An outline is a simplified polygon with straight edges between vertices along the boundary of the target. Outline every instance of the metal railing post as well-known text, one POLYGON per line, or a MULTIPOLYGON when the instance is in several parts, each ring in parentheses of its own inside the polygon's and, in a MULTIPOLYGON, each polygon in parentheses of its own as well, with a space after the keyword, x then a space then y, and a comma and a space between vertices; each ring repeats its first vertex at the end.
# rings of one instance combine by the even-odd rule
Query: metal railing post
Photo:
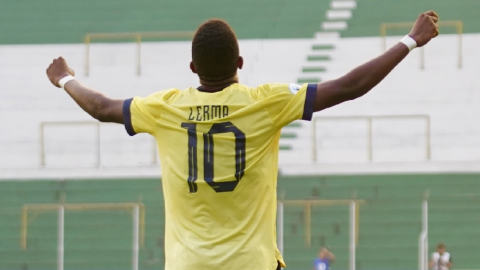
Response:
POLYGON ((423 48, 420 48, 420 69, 424 70, 425 68, 425 47, 421 47, 423 48))
POLYGON ((40 162, 40 166, 43 167, 44 167, 46 162, 45 161, 45 144, 44 139, 45 141, 44 134, 44 123, 41 123, 40 126, 40 162))
MULTIPOLYGON (((462 45, 463 25, 463 21, 441 21, 437 23, 439 27, 452 27, 456 29, 459 37, 458 40, 458 59, 457 64, 458 68, 462 68, 463 64, 463 52, 462 45)), ((380 29, 380 35, 383 40, 384 38, 383 51, 386 51, 386 40, 387 32, 388 28, 393 29, 410 28, 414 26, 414 22, 406 22, 402 23, 382 23, 380 29)), ((423 47, 420 51, 420 68, 425 70, 425 55, 423 47)))
POLYGON ((350 120, 365 121, 367 126, 366 133, 366 144, 367 158, 369 161, 373 161, 373 157, 374 152, 373 145, 373 124, 374 120, 383 119, 391 120, 394 119, 425 119, 425 160, 431 160, 431 121, 430 116, 426 115, 382 115, 378 116, 342 116, 334 117, 336 116, 324 117, 317 117, 312 120, 313 124, 312 137, 312 160, 316 163, 318 158, 317 141, 317 135, 316 131, 317 127, 317 123, 321 120, 350 120))
POLYGON ((311 247, 311 205, 310 203, 306 203, 305 206, 305 237, 306 245, 307 247, 311 247))
POLYGON ((97 146, 97 168, 100 168, 101 166, 101 146, 100 129, 100 123, 97 122, 96 124, 97 128, 96 130, 97 146))
POLYGON ((40 141, 40 154, 39 152, 40 160, 40 166, 45 168, 46 164, 46 160, 45 139, 45 128, 47 125, 58 126, 67 125, 65 126, 80 125, 93 125, 96 127, 95 136, 95 143, 94 141, 96 147, 95 151, 96 159, 96 164, 93 165, 97 168, 101 166, 101 152, 100 123, 91 121, 82 121, 74 122, 76 121, 69 122, 44 122, 40 123, 39 133, 40 133, 39 139, 40 141))
POLYGON ((372 117, 367 117, 367 141, 368 139, 367 145, 367 149, 368 157, 369 161, 373 161, 373 144, 372 119, 373 121, 372 117))
POLYGON ((157 149, 157 144, 156 139, 154 136, 152 142, 153 143, 152 158, 152 165, 156 165, 158 160, 157 149))
POLYGON ((427 160, 431 160, 431 121, 429 116, 427 116, 425 117, 426 121, 426 129, 425 133, 426 147, 426 158, 427 160))
POLYGON ((136 59, 137 63, 136 62, 137 70, 137 76, 141 76, 142 71, 141 68, 141 43, 142 39, 141 34, 139 34, 136 36, 137 48, 137 55, 136 59))
POLYGON ((139 77, 141 74, 141 42, 143 38, 192 38, 196 32, 188 31, 181 31, 179 32, 143 32, 111 33, 90 33, 85 35, 86 50, 85 65, 85 76, 90 76, 90 44, 95 38, 96 40, 133 39, 137 43, 136 56, 136 68, 135 66, 136 73, 139 77))
POLYGON ((462 68, 463 66, 463 23, 462 21, 458 21, 457 24, 457 32, 459 37, 458 40, 458 68, 462 68))
POLYGON ((25 206, 22 207, 21 218, 21 248, 24 250, 28 249, 27 248, 27 242, 28 224, 28 208, 25 206))
POLYGON ((318 161, 317 160, 317 147, 316 130, 316 119, 318 118, 313 118, 312 138, 312 157, 314 162, 318 161))
POLYGON ((381 24, 381 30, 380 30, 382 38, 383 38, 382 47, 383 47, 383 51, 384 53, 387 49, 387 43, 386 28, 387 28, 386 24, 381 24))
POLYGON ((349 222, 350 220, 349 233, 350 238, 349 241, 349 270, 355 270, 356 268, 356 225, 356 202, 355 200, 351 200, 349 207, 349 215, 350 213, 349 222))
POLYGON ((422 204, 422 230, 419 237, 419 251, 418 255, 419 255, 418 261, 419 265, 419 270, 428 270, 428 199, 430 191, 428 189, 424 194, 422 204))
POLYGON ((64 240, 65 232, 64 234, 65 224, 65 208, 63 204, 59 204, 61 205, 58 205, 58 218, 57 245, 57 269, 59 270, 63 270, 64 268, 64 249, 65 251, 64 244, 64 240))
POLYGON ((283 243, 284 237, 284 206, 282 202, 278 200, 277 205, 277 232, 276 230, 277 238, 277 245, 280 252, 284 257, 284 241, 283 243))
POLYGON ((133 231, 132 252, 132 270, 138 270, 139 264, 139 241, 140 237, 139 233, 140 227, 140 212, 139 205, 135 205, 132 210, 133 221, 132 228, 133 226, 133 231))
POLYGON ((90 35, 87 34, 85 37, 86 50, 85 65, 85 76, 87 76, 88 77, 90 73, 90 44, 91 40, 90 39, 90 35))

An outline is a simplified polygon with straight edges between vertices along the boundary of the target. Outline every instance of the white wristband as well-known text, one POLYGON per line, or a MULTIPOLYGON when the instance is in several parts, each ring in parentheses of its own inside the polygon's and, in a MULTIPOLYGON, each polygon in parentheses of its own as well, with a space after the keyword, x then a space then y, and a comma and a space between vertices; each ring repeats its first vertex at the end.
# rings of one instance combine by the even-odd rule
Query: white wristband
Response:
POLYGON ((60 80, 59 81, 58 83, 61 88, 64 88, 66 83, 70 81, 75 80, 75 78, 73 76, 69 75, 65 77, 60 80))
POLYGON ((416 49, 417 45, 416 41, 412 38, 410 36, 406 35, 400 42, 406 45, 409 49, 409 51, 412 51, 415 47, 416 49))

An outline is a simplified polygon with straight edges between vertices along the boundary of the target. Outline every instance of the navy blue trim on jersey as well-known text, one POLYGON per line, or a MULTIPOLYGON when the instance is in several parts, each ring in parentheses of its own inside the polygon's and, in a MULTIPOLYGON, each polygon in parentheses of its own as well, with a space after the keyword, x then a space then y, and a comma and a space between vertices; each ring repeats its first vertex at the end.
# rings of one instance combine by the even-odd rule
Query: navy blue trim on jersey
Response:
POLYGON ((312 116, 314 111, 314 103, 316 98, 317 88, 317 84, 308 84, 306 92, 306 96, 304 106, 303 114, 302 119, 308 121, 312 120, 312 116))
POLYGON ((130 136, 133 136, 137 134, 134 130, 132 125, 130 108, 133 98, 131 98, 125 100, 123 106, 123 111, 124 125, 127 132, 130 136))

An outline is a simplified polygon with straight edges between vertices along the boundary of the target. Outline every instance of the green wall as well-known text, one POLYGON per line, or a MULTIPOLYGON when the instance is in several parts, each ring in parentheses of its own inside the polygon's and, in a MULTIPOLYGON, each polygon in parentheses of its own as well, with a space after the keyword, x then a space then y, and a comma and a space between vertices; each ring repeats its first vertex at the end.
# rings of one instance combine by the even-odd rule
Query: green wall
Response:
MULTIPOLYGON (((373 270, 377 269, 404 270, 417 268, 417 246, 421 223, 421 203, 424 192, 430 189, 430 245, 432 250, 437 242, 444 241, 455 258, 455 269, 475 269, 480 251, 478 240, 480 236, 480 175, 373 175, 369 176, 336 176, 280 177, 278 191, 279 197, 286 200, 307 199, 317 200, 350 199, 355 192, 358 199, 367 200, 360 209, 359 243, 357 253, 357 269, 373 270)), ((0 270, 24 269, 37 270, 56 269, 56 214, 51 212, 30 214, 28 248, 25 252, 20 246, 20 235, 21 207, 25 204, 56 203, 65 195, 66 203, 99 203, 142 202, 146 205, 146 242, 140 253, 140 269, 163 269, 164 212, 163 208, 161 182, 156 179, 105 179, 101 180, 38 181, 0 181, 0 270)), ((111 270, 130 269, 132 230, 131 214, 127 211, 67 211, 65 218, 65 269, 100 269, 111 270)), ((344 206, 312 207, 312 246, 307 248, 305 236, 305 214, 303 206, 285 206, 285 256, 290 270, 311 269, 311 263, 321 245, 330 246, 338 259, 331 269, 348 269, 348 208, 344 206)))
POLYGON ((260 38, 310 38, 319 28, 320 22, 323 18, 329 1, 298 0, 293 1, 279 0, 248 0, 244 1, 230 0, 175 0, 136 0, 84 0, 80 1, 66 0, 47 0, 37 1, 15 0, 0 0, 0 22, 2 26, 0 36, 0 44, 72 43, 82 43, 85 33, 112 32, 185 31, 195 31, 202 22, 211 18, 224 18, 235 28, 239 38, 245 39, 260 38))
MULTIPOLYGON (((230 22, 241 39, 266 38, 310 38, 320 30, 321 22, 325 20, 325 13, 329 8, 330 0, 297 0, 293 1, 283 0, 205 0, 201 1, 191 0, 101 0, 84 0, 80 1, 66 0, 44 0, 38 1, 16 0, 0 0, 0 44, 39 44, 62 43, 81 43, 86 33, 113 32, 183 31, 193 31, 204 21, 210 18, 223 18, 230 22)), ((464 20, 466 33, 480 32, 480 26, 478 14, 480 3, 476 0, 360 0, 352 18, 349 22, 349 29, 341 33, 345 37, 378 36, 380 23, 414 21, 419 13, 432 9, 438 11, 442 20, 464 20)), ((403 34, 409 29, 405 29, 391 34, 403 34)), ((441 29, 443 33, 452 33, 450 29, 441 29)))

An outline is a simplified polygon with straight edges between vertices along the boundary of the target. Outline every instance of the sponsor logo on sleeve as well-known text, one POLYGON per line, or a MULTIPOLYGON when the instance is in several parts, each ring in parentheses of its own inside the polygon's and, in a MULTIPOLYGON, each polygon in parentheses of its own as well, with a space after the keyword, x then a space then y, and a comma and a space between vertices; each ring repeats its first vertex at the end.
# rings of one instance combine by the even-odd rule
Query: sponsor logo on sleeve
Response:
POLYGON ((294 95, 300 90, 301 86, 294 84, 290 84, 290 90, 294 95))

